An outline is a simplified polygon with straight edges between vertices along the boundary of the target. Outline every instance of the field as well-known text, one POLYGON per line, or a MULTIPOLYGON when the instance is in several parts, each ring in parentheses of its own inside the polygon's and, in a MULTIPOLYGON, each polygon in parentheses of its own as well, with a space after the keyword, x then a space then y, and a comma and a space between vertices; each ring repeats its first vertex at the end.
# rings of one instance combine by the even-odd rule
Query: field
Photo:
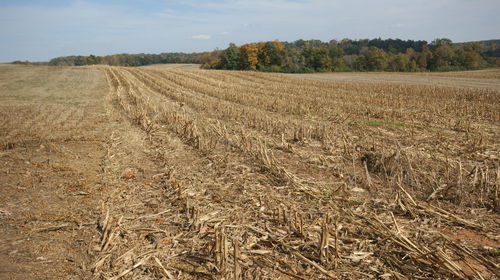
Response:
POLYGON ((0 268, 0 279, 465 279, 499 279, 500 250, 500 97, 498 70, 435 75, 415 74, 322 74, 290 75, 231 71, 197 70, 190 66, 128 68, 124 67, 57 67, 0 65, 0 268))
POLYGON ((357 72, 351 73, 334 73, 306 74, 298 75, 303 78, 330 81, 354 82, 361 83, 386 83, 396 85, 400 84, 411 85, 445 86, 449 87, 468 88, 478 88, 491 89, 496 91, 500 91, 500 70, 480 70, 478 71, 448 72, 418 73, 374 73, 370 72, 362 73, 357 72))

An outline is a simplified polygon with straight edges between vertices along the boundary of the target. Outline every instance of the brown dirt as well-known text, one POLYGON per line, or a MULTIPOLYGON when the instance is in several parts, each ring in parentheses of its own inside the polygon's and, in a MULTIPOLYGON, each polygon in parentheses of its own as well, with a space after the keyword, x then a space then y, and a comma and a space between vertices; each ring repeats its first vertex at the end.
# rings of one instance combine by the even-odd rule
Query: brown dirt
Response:
POLYGON ((84 279, 89 277, 88 265, 91 260, 88 251, 89 242, 95 232, 95 222, 98 217, 99 193, 101 182, 101 161, 105 153, 104 144, 108 135, 109 126, 104 105, 100 101, 106 92, 105 82, 99 70, 91 69, 33 67, 0 65, 0 116, 1 122, 0 145, 0 183, 2 187, 0 197, 0 209, 8 214, 0 215, 0 279, 84 279))
POLYGON ((485 236, 477 232, 462 228, 459 228, 454 231, 447 234, 453 239, 479 248, 500 248, 500 236, 492 237, 485 236), (496 240, 492 238, 498 239, 496 240))
POLYGON ((487 279, 498 277, 498 214, 495 188, 500 176, 498 168, 498 97, 495 90, 474 87, 470 89, 403 84, 396 87, 384 82, 371 85, 304 80, 274 74, 176 69, 101 67, 43 67, 0 65, 0 76, 0 279, 239 279, 306 279, 474 279, 478 274, 487 279))

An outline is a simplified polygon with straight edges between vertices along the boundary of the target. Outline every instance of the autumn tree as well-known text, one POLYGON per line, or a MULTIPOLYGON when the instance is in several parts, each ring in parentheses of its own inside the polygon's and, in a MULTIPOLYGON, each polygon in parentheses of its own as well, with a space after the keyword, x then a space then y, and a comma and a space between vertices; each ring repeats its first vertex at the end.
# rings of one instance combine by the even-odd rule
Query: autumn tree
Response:
POLYGON ((220 63, 222 55, 222 51, 217 50, 212 52, 204 54, 202 57, 202 63, 201 68, 204 69, 217 69, 215 68, 221 69, 225 69, 223 68, 219 68, 221 63, 220 63))
POLYGON ((406 51, 406 57, 407 57, 409 61, 408 66, 408 70, 406 71, 414 72, 418 70, 417 63, 417 57, 418 53, 412 48, 408 48, 406 51))
POLYGON ((417 54, 417 60, 416 58, 417 66, 418 66, 420 70, 425 70, 428 68, 428 64, 430 60, 432 57, 432 53, 428 45, 424 45, 421 52, 417 54))
POLYGON ((443 69, 450 66, 453 66, 453 62, 455 54, 455 52, 454 48, 450 45, 446 44, 441 44, 443 45, 440 45, 434 50, 432 59, 431 59, 429 67, 432 70, 436 70, 443 69))
POLYGON ((258 44, 254 43, 250 43, 252 44, 247 44, 243 45, 239 48, 241 55, 241 61, 242 69, 251 70, 255 70, 257 69, 259 49, 258 44))

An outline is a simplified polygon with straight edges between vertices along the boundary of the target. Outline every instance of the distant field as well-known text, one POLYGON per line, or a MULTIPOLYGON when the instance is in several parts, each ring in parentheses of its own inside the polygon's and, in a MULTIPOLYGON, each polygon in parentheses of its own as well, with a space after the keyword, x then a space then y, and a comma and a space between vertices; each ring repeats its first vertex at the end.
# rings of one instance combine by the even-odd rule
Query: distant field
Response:
MULTIPOLYGON (((486 88, 500 91, 500 68, 471 71, 437 72, 419 72, 415 73, 397 72, 393 73, 389 72, 337 72, 323 73, 301 74, 286 74, 291 76, 308 79, 312 79, 328 81, 342 81, 349 82, 372 83, 372 82, 381 83, 440 86, 472 88, 486 88)), ((200 64, 156 64, 141 67, 141 68, 189 70, 200 70, 200 64)), ((269 75, 281 75, 283 74, 269 73, 269 75)))
POLYGON ((500 102, 496 71, 471 72, 469 77, 415 74, 371 73, 341 73, 289 75, 252 72, 201 70, 193 65, 160 65, 136 68, 122 67, 40 67, 1 65, 0 70, 0 160, 0 184, 7 187, 0 189, 0 234, 9 241, 0 245, 0 263, 9 268, 1 276, 29 279, 33 275, 48 275, 54 278, 137 279, 468 279, 494 279, 500 277, 498 268, 500 243, 500 102))
POLYGON ((145 68, 164 69, 178 69, 191 70, 195 70, 200 69, 200 65, 198 64, 154 64, 152 65, 143 66, 140 68, 145 68))
POLYGON ((500 69, 493 69, 491 70, 468 71, 454 72, 424 73, 391 73, 385 72, 375 73, 367 72, 368 73, 353 72, 301 74, 291 74, 294 76, 310 79, 314 79, 328 81, 340 81, 351 82, 370 83, 370 82, 383 83, 418 85, 443 86, 469 88, 485 88, 500 91, 500 69))
POLYGON ((426 72, 418 73, 410 73, 414 75, 437 76, 452 77, 471 78, 475 78, 496 79, 500 79, 500 68, 492 68, 494 69, 489 69, 470 71, 464 71, 444 72, 440 72, 424 73, 426 72))

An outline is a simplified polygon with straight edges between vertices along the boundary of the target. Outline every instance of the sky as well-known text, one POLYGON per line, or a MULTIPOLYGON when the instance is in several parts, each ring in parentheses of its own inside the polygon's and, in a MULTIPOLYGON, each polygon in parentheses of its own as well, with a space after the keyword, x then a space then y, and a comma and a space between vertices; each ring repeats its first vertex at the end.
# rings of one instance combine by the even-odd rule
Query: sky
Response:
POLYGON ((492 39, 500 39, 500 0, 352 0, 348 1, 328 0, 167 0, 68 0, 0 0, 0 62, 8 62, 16 60, 45 61, 55 57, 71 55, 103 55, 123 53, 198 52, 225 48, 232 42, 238 45, 243 43, 274 40, 293 41, 300 39, 316 39, 327 41, 334 39, 395 38, 431 41, 436 38, 449 38, 456 42, 492 39))

